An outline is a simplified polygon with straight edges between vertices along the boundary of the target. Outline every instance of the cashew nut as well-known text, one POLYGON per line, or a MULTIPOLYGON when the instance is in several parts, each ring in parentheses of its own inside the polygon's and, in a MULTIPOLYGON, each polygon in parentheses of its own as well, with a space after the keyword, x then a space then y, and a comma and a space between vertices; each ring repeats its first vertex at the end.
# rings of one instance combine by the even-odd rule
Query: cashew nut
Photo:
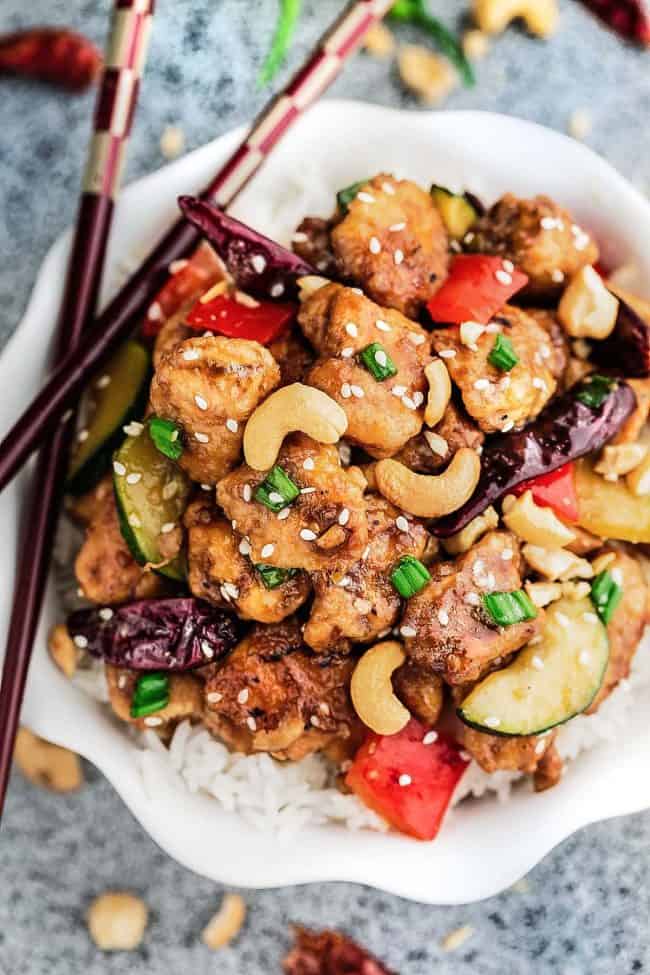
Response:
POLYGON ((538 506, 535 502, 531 491, 527 491, 514 502, 503 515, 503 519, 508 528, 521 539, 534 545, 546 548, 561 548, 567 545, 575 539, 575 535, 555 514, 551 508, 538 506))
POLYGON ((330 280, 318 275, 308 275, 299 278, 297 282, 299 290, 299 299, 301 303, 305 303, 316 291, 332 282, 330 280))
POLYGON ((50 655, 57 666, 64 674, 66 677, 71 678, 76 671, 79 652, 72 640, 65 625, 60 623, 52 629, 49 635, 48 642, 48 647, 50 655))
POLYGON ((600 340, 607 338, 614 329, 619 307, 619 301, 607 288, 599 274, 591 266, 585 266, 574 275, 563 294, 558 307, 558 318, 568 334, 575 338, 586 338, 600 340))
POLYGON ((425 369, 425 375, 429 384, 429 392, 424 416, 425 422, 429 427, 435 427, 443 417, 452 393, 451 381, 445 364, 442 359, 434 359, 425 369))
POLYGON ((548 548, 527 544, 523 549, 524 558, 530 567, 541 575, 552 581, 566 581, 577 578, 587 579, 593 577, 594 573, 592 565, 585 559, 581 558, 562 548, 548 548))
POLYGON ((365 652, 357 664, 352 676, 350 687, 351 698, 356 712, 365 725, 378 734, 385 735, 395 734, 404 728, 410 719, 410 714, 394 693, 391 681, 392 673, 404 663, 405 654, 401 645, 395 641, 387 641, 375 645, 365 652))
POLYGON ((458 555, 468 551, 486 532, 497 527, 499 520, 497 513, 491 505, 480 515, 475 518, 461 531, 442 541, 443 546, 450 555, 458 555))
POLYGON ((395 460, 389 459, 378 461, 375 471, 379 492, 397 507, 418 517, 435 518, 449 514, 461 507, 473 494, 480 476, 480 460, 475 451, 469 448, 459 448, 448 467, 441 475, 419 475, 395 460))
POLYGON ((525 589, 528 595, 535 606, 542 609, 551 603, 561 598, 563 590, 561 584, 554 582, 525 582, 525 589))
POLYGON ((398 55, 398 68, 401 80, 405 86, 422 100, 431 104, 438 103, 444 100, 456 86, 458 82, 458 75, 446 59, 434 53, 428 48, 422 45, 409 44, 400 48, 398 55))
POLYGON ((640 464, 631 472, 626 475, 626 482, 629 489, 636 497, 644 497, 650 494, 650 454, 648 454, 640 464))
POLYGON ((638 443, 625 443, 605 446, 599 460, 594 469, 608 480, 617 480, 619 476, 623 476, 635 471, 648 455, 648 448, 645 444, 638 443))
POLYGON ((148 910, 146 904, 139 898, 127 892, 108 892, 93 900, 86 917, 89 932, 96 946, 104 951, 133 951, 139 946, 143 938, 148 920, 148 910))
POLYGON ((336 444, 347 430, 347 417, 342 408, 327 394, 313 387, 295 383, 276 390, 258 406, 247 422, 243 439, 244 456, 249 466, 256 470, 267 470, 273 466, 285 436, 292 431, 301 431, 320 443, 336 444))
POLYGON ((50 743, 38 737, 26 728, 22 727, 17 733, 13 759, 27 779, 33 783, 56 792, 69 792, 78 789, 83 783, 83 773, 78 755, 66 749, 50 743))
POLYGON ((490 34, 498 34, 503 32, 512 21, 518 18, 523 19, 529 31, 536 36, 548 37, 555 31, 559 16, 557 0, 474 0, 473 13, 478 27, 483 31, 490 34))
POLYGON ((202 941, 212 950, 217 950, 226 945, 235 938, 243 926, 246 915, 246 906, 242 897, 238 894, 226 893, 219 910, 208 923, 202 934, 202 941))

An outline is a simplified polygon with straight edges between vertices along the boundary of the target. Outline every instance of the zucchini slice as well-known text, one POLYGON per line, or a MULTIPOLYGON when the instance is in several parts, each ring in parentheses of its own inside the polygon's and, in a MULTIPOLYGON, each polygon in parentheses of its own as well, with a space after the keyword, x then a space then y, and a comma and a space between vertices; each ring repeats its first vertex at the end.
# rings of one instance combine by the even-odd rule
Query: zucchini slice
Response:
POLYGON ((126 438, 113 457, 113 482, 122 534, 138 564, 159 566, 158 571, 169 578, 182 581, 186 578, 185 557, 182 553, 166 565, 159 546, 160 537, 164 526, 178 523, 185 511, 191 483, 178 465, 158 451, 150 437, 148 424, 140 435, 126 438))
POLYGON ((462 703, 457 713, 463 722, 481 731, 508 736, 536 735, 565 722, 589 707, 601 686, 609 658, 609 647, 606 629, 596 614, 590 599, 575 600, 560 599, 547 609, 541 643, 526 646, 508 667, 488 676, 476 686, 462 703))
POLYGON ((137 342, 129 341, 120 347, 107 363, 102 372, 101 377, 92 383, 93 397, 95 404, 87 425, 85 439, 77 442, 71 456, 68 472, 66 490, 74 495, 80 495, 92 489, 109 468, 113 452, 124 437, 123 426, 142 415, 146 406, 150 368, 149 356, 145 348, 137 342))
POLYGON ((458 195, 451 193, 448 189, 434 184, 431 188, 431 196, 442 218, 449 235, 456 240, 462 239, 479 215, 475 207, 465 195, 458 195))

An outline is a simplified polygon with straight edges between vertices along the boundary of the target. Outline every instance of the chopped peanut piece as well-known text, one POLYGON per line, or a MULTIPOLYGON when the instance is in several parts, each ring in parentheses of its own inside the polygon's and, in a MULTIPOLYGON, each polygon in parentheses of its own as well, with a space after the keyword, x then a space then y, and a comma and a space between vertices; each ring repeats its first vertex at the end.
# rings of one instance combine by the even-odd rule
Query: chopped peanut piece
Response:
POLYGON ((202 934, 202 941, 212 950, 218 950, 226 945, 235 938, 243 926, 246 915, 246 905, 241 895, 228 893, 224 897, 220 908, 207 925, 202 934))
POLYGON ((108 892, 94 899, 87 913, 87 923, 90 935, 97 947, 104 951, 133 951, 141 944, 148 921, 148 910, 146 904, 139 898, 127 892, 108 892))

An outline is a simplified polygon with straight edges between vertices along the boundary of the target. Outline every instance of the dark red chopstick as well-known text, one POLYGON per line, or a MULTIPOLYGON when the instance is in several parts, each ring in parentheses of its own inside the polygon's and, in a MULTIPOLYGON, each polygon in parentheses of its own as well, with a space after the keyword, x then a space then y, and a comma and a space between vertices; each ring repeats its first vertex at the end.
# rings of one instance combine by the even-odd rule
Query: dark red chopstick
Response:
MULTIPOLYGON (((168 276, 170 262, 187 257, 200 238, 182 219, 176 223, 84 336, 76 350, 58 364, 43 387, 0 444, 0 492, 6 486, 30 455, 52 431, 59 417, 80 395, 88 378, 101 364, 120 341, 129 335, 168 276)), ((360 45, 369 27, 384 16, 392 5, 392 0, 354 0, 321 39, 305 64, 256 119, 249 134, 224 165, 202 195, 226 208, 243 188, 293 123, 334 81, 345 61, 360 45)))
MULTIPOLYGON (((154 0, 115 0, 112 28, 106 51, 105 64, 97 100, 92 137, 58 325, 56 362, 77 348, 82 334, 92 321, 96 307, 124 151, 129 136, 152 20, 154 0)), ((74 420, 71 416, 58 429, 39 457, 22 526, 14 594, 0 692, 0 817, 3 808, 30 657, 40 613, 67 466, 68 450, 74 427, 74 420)))

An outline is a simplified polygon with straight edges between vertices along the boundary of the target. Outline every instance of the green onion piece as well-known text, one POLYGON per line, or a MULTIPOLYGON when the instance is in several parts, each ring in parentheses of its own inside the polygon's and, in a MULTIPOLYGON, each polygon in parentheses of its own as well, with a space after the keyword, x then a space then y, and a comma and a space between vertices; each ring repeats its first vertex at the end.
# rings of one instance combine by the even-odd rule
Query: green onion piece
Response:
POLYGON ((403 598, 409 599, 423 589, 431 577, 427 567, 413 556, 403 556, 391 572, 390 579, 394 587, 403 598))
POLYGON ((267 564, 259 563, 261 564, 255 564, 255 568, 261 577, 263 584, 267 590, 272 590, 282 585, 295 576, 299 570, 295 569, 283 569, 267 564))
POLYGON ((593 581, 591 589, 591 599, 600 618, 605 625, 609 624, 617 607, 621 601, 623 594, 623 587, 616 582, 611 572, 606 570, 597 575, 593 581))
POLYGON ((461 45, 455 35, 438 19, 430 15, 426 8, 424 0, 396 0, 388 16, 393 21, 412 24, 424 30, 438 48, 454 65, 458 71, 465 85, 469 87, 475 85, 475 76, 471 65, 464 53, 461 45))
POLYGON ((616 380, 599 374, 593 374, 581 383, 579 391, 576 395, 577 399, 589 407, 595 409, 601 406, 604 401, 612 390, 617 384, 616 380))
POLYGON ((483 596, 484 606, 496 624, 500 626, 508 626, 525 621, 535 619, 538 614, 536 608, 526 593, 522 590, 507 592, 494 592, 483 596))
POLYGON ((149 422, 149 432, 151 439, 158 451, 167 457, 173 460, 178 460, 181 456, 183 452, 183 447, 180 428, 172 421, 153 416, 149 422))
POLYGON ((488 356, 488 361, 496 368, 503 372, 509 372, 519 361, 511 341, 508 337, 498 333, 494 345, 488 356))
POLYGON ((365 179, 354 183, 339 191, 336 196, 337 204, 342 213, 347 213, 350 202, 355 198, 358 193, 369 180, 365 179))
POLYGON ((398 370, 391 358, 384 348, 380 343, 375 342, 369 345, 360 352, 359 357, 361 363, 371 374, 376 381, 381 382, 396 375, 398 370))
POLYGON ((132 718, 137 718, 152 714, 163 709, 168 705, 170 697, 168 674, 152 672, 140 675, 137 680, 132 700, 130 713, 132 718))
POLYGON ((272 511, 277 513, 287 506, 299 496, 300 490, 280 465, 275 465, 265 479, 257 488, 254 495, 256 500, 263 504, 272 511))
POLYGON ((274 77, 286 58, 297 23, 301 14, 302 0, 280 0, 280 11, 270 49, 263 64, 258 77, 258 85, 263 86, 269 83, 274 77))

